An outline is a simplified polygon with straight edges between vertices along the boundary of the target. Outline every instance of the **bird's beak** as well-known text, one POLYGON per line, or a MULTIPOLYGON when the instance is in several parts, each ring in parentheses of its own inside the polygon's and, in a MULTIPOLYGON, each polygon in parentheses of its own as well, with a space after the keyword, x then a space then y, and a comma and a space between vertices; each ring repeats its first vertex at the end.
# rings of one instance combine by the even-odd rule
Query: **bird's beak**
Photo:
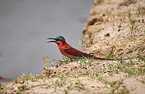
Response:
POLYGON ((49 39, 53 39, 55 41, 48 41, 47 43, 54 42, 56 42, 56 39, 54 38, 46 38, 49 40, 49 39))

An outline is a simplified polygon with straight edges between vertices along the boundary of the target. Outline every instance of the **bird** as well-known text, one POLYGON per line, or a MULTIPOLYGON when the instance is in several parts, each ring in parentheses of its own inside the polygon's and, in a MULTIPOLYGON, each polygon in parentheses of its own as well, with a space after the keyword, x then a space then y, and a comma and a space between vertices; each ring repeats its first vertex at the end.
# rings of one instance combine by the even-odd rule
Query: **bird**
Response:
POLYGON ((57 44, 59 49, 61 53, 62 54, 66 57, 67 57, 71 59, 82 58, 88 58, 102 60, 115 60, 113 59, 98 57, 93 56, 95 55, 88 54, 84 52, 78 50, 74 48, 68 44, 63 36, 58 36, 54 38, 49 38, 47 39, 50 40, 51 39, 51 41, 46 42, 49 43, 53 42, 57 44))

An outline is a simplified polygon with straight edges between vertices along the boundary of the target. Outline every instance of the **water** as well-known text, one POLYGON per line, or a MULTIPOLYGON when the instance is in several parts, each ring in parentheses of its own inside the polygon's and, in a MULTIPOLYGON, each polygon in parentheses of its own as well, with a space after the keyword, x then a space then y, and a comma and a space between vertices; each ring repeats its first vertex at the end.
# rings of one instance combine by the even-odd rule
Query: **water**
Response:
POLYGON ((82 28, 83 30, 84 23, 89 17, 90 16, 89 12, 91 7, 93 4, 93 0, 0 0, 0 76, 2 76, 8 78, 15 78, 24 73, 27 75, 31 74, 29 73, 35 74, 39 74, 42 70, 43 72, 43 58, 44 56, 48 56, 50 60, 55 59, 62 59, 62 56, 59 51, 56 44, 52 43, 45 43, 49 40, 45 40, 49 37, 55 37, 60 35, 64 36, 69 44, 74 47, 80 50, 82 50, 79 42, 81 42, 82 28))

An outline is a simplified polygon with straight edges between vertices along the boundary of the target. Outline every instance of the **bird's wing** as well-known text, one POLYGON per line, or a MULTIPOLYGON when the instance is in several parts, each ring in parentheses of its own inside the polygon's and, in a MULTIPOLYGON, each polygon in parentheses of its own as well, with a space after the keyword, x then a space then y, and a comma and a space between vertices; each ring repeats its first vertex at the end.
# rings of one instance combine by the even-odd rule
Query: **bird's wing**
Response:
POLYGON ((78 50, 74 48, 69 45, 66 46, 62 49, 68 54, 73 55, 79 57, 85 56, 84 57, 89 55, 85 53, 78 50))

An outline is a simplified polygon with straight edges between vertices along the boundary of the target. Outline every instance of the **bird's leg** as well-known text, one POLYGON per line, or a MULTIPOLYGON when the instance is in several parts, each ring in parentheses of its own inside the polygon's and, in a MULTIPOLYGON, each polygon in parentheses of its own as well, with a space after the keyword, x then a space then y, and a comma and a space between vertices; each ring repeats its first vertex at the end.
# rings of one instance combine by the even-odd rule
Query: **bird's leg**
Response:
POLYGON ((70 58, 70 62, 71 62, 75 59, 70 58))

